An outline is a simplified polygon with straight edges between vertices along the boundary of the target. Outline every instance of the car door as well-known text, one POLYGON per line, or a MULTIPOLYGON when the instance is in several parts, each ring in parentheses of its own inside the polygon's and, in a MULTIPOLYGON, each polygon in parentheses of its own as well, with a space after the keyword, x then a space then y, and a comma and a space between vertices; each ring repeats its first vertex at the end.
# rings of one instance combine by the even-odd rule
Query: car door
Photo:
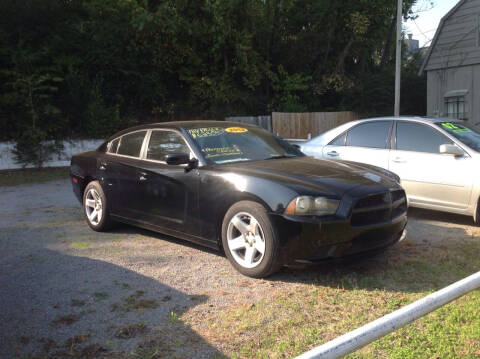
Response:
POLYGON ((473 182, 472 159, 467 153, 463 156, 456 156, 449 154, 441 154, 439 148, 443 144, 453 144, 452 140, 447 137, 435 128, 426 124, 406 121, 397 121, 395 133, 395 147, 390 154, 390 170, 400 176, 402 184, 409 198, 410 204, 431 208, 453 208, 462 209, 468 207, 473 182))
POLYGON ((361 123, 351 128, 336 138, 329 144, 323 148, 323 157, 331 159, 339 159, 370 164, 388 169, 390 145, 390 136, 393 121, 386 120, 384 121, 373 121, 361 123))
POLYGON ((110 204, 110 209, 112 214, 127 218, 134 219, 138 218, 138 209, 141 205, 138 200, 138 174, 137 176, 138 167, 141 163, 141 156, 147 130, 139 130, 124 135, 112 142, 107 153, 99 162, 99 174, 103 177, 106 184, 107 197, 110 204))
POLYGON ((148 142, 143 159, 138 167, 138 199, 141 204, 140 211, 142 220, 171 231, 177 231, 193 235, 201 235, 201 226, 198 217, 198 170, 185 171, 186 165, 171 165, 166 163, 167 154, 190 154, 191 158, 193 154, 180 132, 167 129, 152 129, 148 136, 148 142))

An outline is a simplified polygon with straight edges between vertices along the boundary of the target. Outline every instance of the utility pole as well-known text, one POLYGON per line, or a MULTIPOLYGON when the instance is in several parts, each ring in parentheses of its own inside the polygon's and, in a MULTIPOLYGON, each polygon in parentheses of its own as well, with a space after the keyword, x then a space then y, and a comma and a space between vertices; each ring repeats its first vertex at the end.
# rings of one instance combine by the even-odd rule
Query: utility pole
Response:
POLYGON ((397 21, 396 44, 396 60, 395 83, 395 99, 394 112, 394 116, 400 116, 400 98, 401 64, 401 59, 402 37, 402 0, 398 0, 397 9, 397 21))

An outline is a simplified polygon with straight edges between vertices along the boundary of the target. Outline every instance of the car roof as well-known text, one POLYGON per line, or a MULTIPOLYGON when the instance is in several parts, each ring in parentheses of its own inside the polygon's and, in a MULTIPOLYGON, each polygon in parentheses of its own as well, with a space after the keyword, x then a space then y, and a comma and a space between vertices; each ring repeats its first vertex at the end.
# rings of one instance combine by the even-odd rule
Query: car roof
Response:
POLYGON ((399 117, 391 116, 386 116, 384 117, 380 117, 360 119, 361 120, 351 121, 353 122, 362 123, 360 122, 371 121, 391 120, 404 121, 415 121, 427 123, 450 122, 463 122, 464 120, 455 119, 451 118, 437 118, 418 116, 397 116, 399 117))
POLYGON ((348 122, 327 131, 313 138, 309 141, 305 142, 304 145, 308 145, 310 143, 315 146, 320 145, 324 145, 334 139, 345 131, 358 124, 366 122, 381 121, 386 121, 384 120, 393 121, 393 120, 400 121, 410 121, 415 122, 432 124, 442 122, 465 122, 461 120, 449 118, 436 118, 416 116, 385 116, 383 117, 366 118, 348 122))
POLYGON ((179 130, 183 129, 185 130, 197 128, 208 127, 219 127, 224 128, 231 127, 235 127, 260 128, 255 125, 236 122, 228 121, 202 120, 193 120, 191 121, 181 121, 163 122, 146 124, 134 126, 120 131, 109 137, 107 141, 111 141, 111 140, 120 136, 127 133, 141 130, 154 129, 170 129, 179 130))

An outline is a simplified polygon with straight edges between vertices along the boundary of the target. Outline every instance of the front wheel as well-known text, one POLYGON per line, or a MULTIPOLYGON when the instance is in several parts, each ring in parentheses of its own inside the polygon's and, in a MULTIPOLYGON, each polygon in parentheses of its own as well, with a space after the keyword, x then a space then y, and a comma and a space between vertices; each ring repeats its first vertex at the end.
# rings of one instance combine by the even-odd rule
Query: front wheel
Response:
POLYGON ((108 229, 112 226, 112 222, 109 216, 109 209, 106 197, 100 184, 98 181, 92 181, 85 187, 83 198, 83 208, 85 217, 89 226, 96 231, 103 231, 108 229))
POLYGON ((477 204, 474 216, 473 217, 475 225, 480 226, 480 197, 477 202, 477 204))
POLYGON ((241 273, 249 277, 260 278, 266 277, 278 271, 282 265, 279 252, 280 250, 278 236, 264 207, 256 202, 248 201, 241 201, 233 205, 227 212, 224 218, 222 228, 222 242, 225 253, 232 265, 241 273))

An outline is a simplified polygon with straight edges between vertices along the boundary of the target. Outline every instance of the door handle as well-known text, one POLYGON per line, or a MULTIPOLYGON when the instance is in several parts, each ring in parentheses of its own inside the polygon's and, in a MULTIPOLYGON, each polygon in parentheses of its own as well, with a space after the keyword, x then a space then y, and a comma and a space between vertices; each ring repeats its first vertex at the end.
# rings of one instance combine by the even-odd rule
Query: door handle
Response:
POLYGON ((328 156, 337 157, 339 156, 339 153, 335 151, 329 151, 331 152, 327 152, 327 154, 328 156))
POLYGON ((100 162, 99 169, 100 170, 106 170, 107 164, 104 162, 100 162))
POLYGON ((147 179, 147 173, 143 172, 139 172, 140 176, 139 177, 139 181, 146 181, 147 179))
POLYGON ((395 158, 391 161, 398 163, 404 163, 407 161, 402 158, 398 157, 395 158))

